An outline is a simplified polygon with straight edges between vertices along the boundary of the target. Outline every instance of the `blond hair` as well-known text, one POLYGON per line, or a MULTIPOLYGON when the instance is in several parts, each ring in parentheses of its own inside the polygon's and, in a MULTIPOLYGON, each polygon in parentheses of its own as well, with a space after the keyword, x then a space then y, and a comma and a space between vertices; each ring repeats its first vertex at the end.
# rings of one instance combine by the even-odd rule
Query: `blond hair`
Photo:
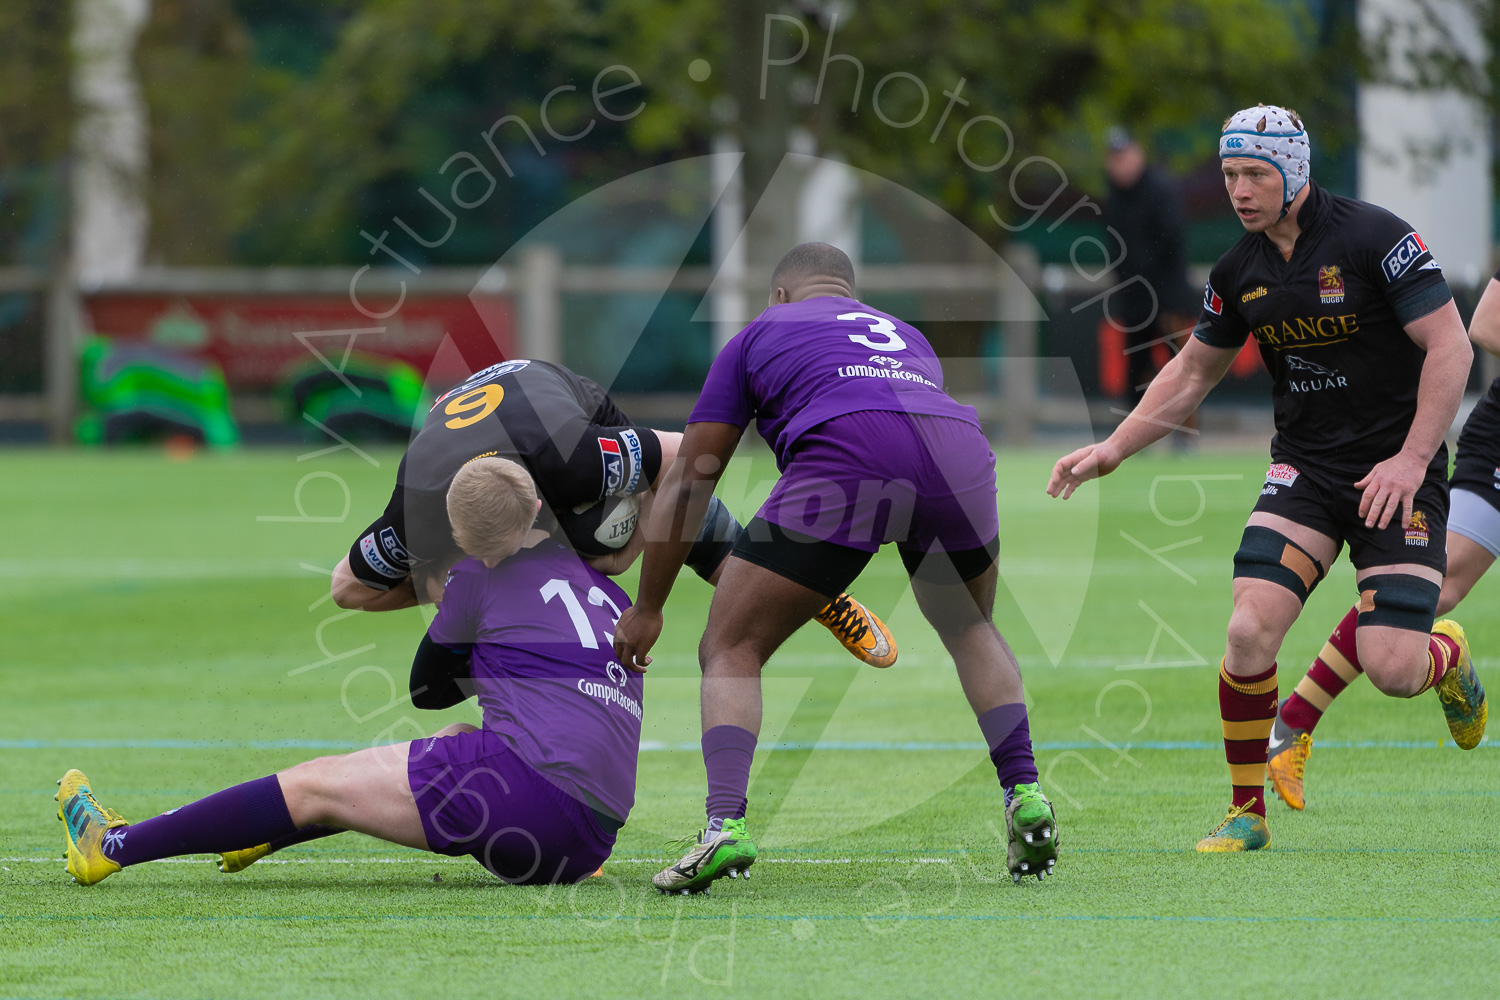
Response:
POLYGON ((465 553, 481 560, 511 553, 533 523, 538 513, 536 486, 525 467, 511 460, 493 457, 486 457, 469 461, 455 476, 447 493, 446 504, 454 539, 465 553))
MULTIPOLYGON (((1295 110, 1288 108, 1282 108, 1290 117, 1294 126, 1299 129, 1305 128, 1300 116, 1295 110)), ((1236 116, 1240 112, 1236 112, 1225 119, 1220 131, 1228 128, 1229 124, 1236 116)), ((1267 123, 1264 116, 1259 123, 1258 131, 1264 131, 1267 123)), ((1262 102, 1256 107, 1264 108, 1269 107, 1262 102)))

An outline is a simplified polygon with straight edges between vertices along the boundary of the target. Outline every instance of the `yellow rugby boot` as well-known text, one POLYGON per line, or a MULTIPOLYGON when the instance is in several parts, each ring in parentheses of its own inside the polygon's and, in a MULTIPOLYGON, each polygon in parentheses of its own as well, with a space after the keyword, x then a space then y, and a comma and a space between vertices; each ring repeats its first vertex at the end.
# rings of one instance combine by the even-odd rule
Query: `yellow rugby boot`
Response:
POLYGON ((1253 804, 1254 800, 1242 806, 1231 807, 1222 823, 1196 845, 1196 851, 1203 853, 1220 853, 1258 850, 1268 845, 1271 837, 1267 822, 1264 818, 1248 811, 1253 804))
POLYGON ((1267 770, 1274 789, 1285 804, 1295 810, 1303 810, 1305 806, 1304 783, 1305 768, 1313 745, 1312 736, 1305 730, 1295 729, 1285 723, 1278 711, 1268 742, 1267 770))
POLYGON ((59 789, 55 796, 58 818, 65 823, 67 872, 81 885, 92 885, 121 870, 121 866, 104 856, 103 846, 109 830, 128 825, 118 813, 102 808, 93 796, 88 778, 78 769, 70 769, 58 782, 59 789))
POLYGON ((888 668, 897 661, 897 648, 894 638, 881 620, 850 595, 844 592, 822 609, 813 619, 829 629, 850 653, 865 663, 878 668, 888 668))
POLYGON ((226 852, 219 855, 217 866, 220 873, 235 873, 240 872, 271 852, 269 843, 241 850, 226 852))
POLYGON ((1456 621, 1446 619, 1435 623, 1432 632, 1452 639, 1458 645, 1458 661, 1450 667, 1436 688, 1452 737, 1459 747, 1466 750, 1474 749, 1483 739, 1487 722, 1487 697, 1474 669, 1469 645, 1463 628, 1456 621))

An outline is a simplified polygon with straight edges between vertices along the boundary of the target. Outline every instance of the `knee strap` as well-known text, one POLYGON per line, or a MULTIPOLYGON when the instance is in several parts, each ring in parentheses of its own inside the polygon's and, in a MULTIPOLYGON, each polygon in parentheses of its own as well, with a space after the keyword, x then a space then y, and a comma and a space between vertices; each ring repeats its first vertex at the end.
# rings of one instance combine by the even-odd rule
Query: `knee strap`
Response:
POLYGON ((1402 574, 1380 574, 1367 577, 1359 584, 1358 627, 1373 625, 1427 633, 1431 632, 1441 590, 1440 585, 1415 576, 1402 574))
POLYGON ((1279 532, 1263 526, 1250 526, 1245 529, 1240 547, 1234 557, 1234 577, 1266 580, 1292 591, 1303 604, 1326 574, 1326 569, 1306 550, 1279 532))
POLYGON ((717 496, 711 496, 709 507, 693 544, 685 560, 685 564, 704 580, 708 580, 732 550, 743 528, 717 496))

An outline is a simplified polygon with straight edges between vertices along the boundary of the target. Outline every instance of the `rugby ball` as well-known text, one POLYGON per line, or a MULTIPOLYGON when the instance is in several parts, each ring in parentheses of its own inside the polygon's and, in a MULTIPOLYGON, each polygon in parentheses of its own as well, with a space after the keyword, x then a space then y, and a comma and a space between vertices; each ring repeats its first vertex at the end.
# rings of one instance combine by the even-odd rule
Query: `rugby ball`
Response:
POLYGON ((577 552, 585 556, 598 556, 607 555, 627 545, 639 521, 641 504, 639 496, 621 497, 607 497, 594 503, 580 505, 571 509, 557 512, 557 519, 563 531, 577 552))

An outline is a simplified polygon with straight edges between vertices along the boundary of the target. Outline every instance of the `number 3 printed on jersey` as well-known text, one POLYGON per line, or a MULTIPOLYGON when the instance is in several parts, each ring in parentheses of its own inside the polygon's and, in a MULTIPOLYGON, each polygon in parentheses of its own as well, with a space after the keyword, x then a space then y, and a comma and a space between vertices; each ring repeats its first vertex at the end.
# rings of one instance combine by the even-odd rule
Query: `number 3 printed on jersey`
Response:
POLYGON ((837 320, 858 322, 863 320, 867 323, 870 335, 862 334, 849 334, 849 340, 868 348, 881 351, 898 351, 906 349, 907 345, 897 332, 894 324, 889 318, 863 312, 851 312, 837 315, 837 320), (880 335, 885 340, 874 340, 871 335, 880 335))

